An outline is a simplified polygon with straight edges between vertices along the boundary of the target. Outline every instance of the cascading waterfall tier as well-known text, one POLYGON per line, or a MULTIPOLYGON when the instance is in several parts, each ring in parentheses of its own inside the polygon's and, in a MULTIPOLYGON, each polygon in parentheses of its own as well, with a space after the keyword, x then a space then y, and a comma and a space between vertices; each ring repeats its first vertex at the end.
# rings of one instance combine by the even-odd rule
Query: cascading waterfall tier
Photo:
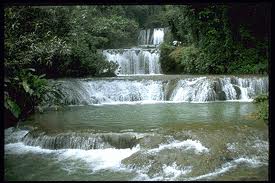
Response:
POLYGON ((168 78, 156 76, 152 76, 149 78, 144 76, 142 77, 123 77, 104 79, 71 79, 54 81, 60 83, 60 89, 64 95, 64 97, 60 99, 63 103, 70 105, 108 104, 151 101, 156 102, 204 102, 222 100, 220 101, 229 100, 251 101, 256 95, 263 94, 268 92, 268 77, 262 76, 241 77, 229 76, 209 76, 205 77, 197 76, 188 77, 181 76, 172 78, 168 78))
POLYGON ((209 77, 200 77, 198 78, 188 79, 184 80, 180 80, 174 90, 170 99, 174 101, 189 101, 200 102, 220 100, 237 100, 250 101, 254 97, 259 94, 266 93, 268 92, 268 77, 248 77, 244 78, 236 77, 213 77, 215 78, 209 77))
POLYGON ((164 35, 166 31, 167 32, 168 29, 166 28, 155 28, 153 29, 149 29, 141 30, 138 37, 138 45, 149 45, 147 46, 154 45, 156 46, 162 43, 164 39, 164 35))
POLYGON ((101 133, 103 134, 97 133, 85 132, 80 133, 72 132, 53 134, 46 134, 45 132, 41 132, 36 130, 33 130, 26 134, 22 140, 24 144, 31 146, 39 146, 45 149, 82 149, 86 150, 93 149, 118 148, 118 149, 131 148, 137 145, 138 140, 137 140, 135 135, 125 133, 119 134, 121 133, 101 133))
POLYGON ((103 54, 107 60, 115 62, 119 64, 119 68, 116 74, 119 75, 126 75, 149 74, 161 74, 161 69, 159 61, 160 51, 157 47, 162 43, 164 39, 164 35, 168 28, 156 28, 154 29, 149 29, 140 31, 138 39, 138 47, 127 49, 111 49, 103 50, 103 54))
POLYGON ((149 49, 134 48, 130 49, 123 49, 119 50, 115 49, 104 50, 103 53, 109 61, 113 61, 119 64, 120 68, 117 74, 123 75, 138 74, 160 74, 160 70, 161 70, 159 62, 159 50, 157 49, 149 49))

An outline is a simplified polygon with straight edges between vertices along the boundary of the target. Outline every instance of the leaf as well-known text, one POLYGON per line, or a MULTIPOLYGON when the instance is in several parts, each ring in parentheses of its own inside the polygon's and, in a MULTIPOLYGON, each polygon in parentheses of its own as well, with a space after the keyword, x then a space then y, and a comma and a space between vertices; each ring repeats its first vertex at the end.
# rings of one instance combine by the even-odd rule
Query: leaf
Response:
POLYGON ((10 82, 10 79, 6 77, 4 78, 4 82, 7 82, 5 83, 10 82))
POLYGON ((4 106, 6 106, 4 107, 11 111, 13 115, 17 118, 18 118, 21 112, 21 110, 19 106, 13 101, 8 98, 5 100, 4 106))
POLYGON ((25 69, 27 70, 35 72, 35 69, 33 68, 27 68, 29 69, 25 69))
POLYGON ((27 92, 31 95, 35 92, 30 88, 29 92, 27 92))
POLYGON ((42 78, 46 76, 46 74, 43 74, 38 77, 41 78, 42 78))
POLYGON ((20 78, 17 77, 13 78, 14 80, 19 81, 19 79, 20 78))
POLYGON ((22 83, 22 85, 24 89, 28 94, 30 90, 31 90, 27 82, 24 80, 22 83))

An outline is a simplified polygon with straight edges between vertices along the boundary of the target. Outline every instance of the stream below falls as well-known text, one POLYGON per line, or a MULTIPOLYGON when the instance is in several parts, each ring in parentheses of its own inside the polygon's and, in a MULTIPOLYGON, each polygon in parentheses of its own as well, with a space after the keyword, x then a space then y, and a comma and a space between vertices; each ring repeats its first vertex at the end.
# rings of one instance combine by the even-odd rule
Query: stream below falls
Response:
POLYGON ((5 152, 4 159, 6 180, 268 180, 268 153, 269 149, 268 134, 268 127, 263 121, 257 120, 250 114, 256 111, 256 105, 250 102, 226 102, 194 103, 174 103, 99 105, 73 106, 65 107, 57 111, 49 110, 41 114, 37 113, 20 125, 18 129, 10 128, 5 130, 5 152))

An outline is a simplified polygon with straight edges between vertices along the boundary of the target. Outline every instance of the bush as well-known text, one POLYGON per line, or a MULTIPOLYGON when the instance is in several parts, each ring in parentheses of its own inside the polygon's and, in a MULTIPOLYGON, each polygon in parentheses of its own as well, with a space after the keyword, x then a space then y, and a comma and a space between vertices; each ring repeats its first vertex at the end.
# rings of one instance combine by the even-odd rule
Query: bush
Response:
POLYGON ((193 45, 186 47, 179 47, 169 54, 175 60, 178 65, 178 69, 180 73, 196 73, 200 72, 201 69, 198 67, 200 64, 200 62, 198 62, 198 58, 200 53, 198 49, 193 45))
MULTIPOLYGON (((17 120, 24 119, 30 114, 34 112, 34 107, 38 105, 43 102, 45 98, 50 95, 55 95, 57 98, 61 96, 61 93, 53 85, 48 83, 48 80, 44 78, 45 74, 39 76, 34 74, 35 70, 31 68, 23 69, 19 71, 18 75, 9 79, 5 77, 4 88, 5 86, 4 98, 4 102, 5 110, 8 110, 17 120)), ((7 122, 9 121, 4 121, 7 122)))
POLYGON ((173 73, 177 72, 176 71, 176 68, 177 64, 175 60, 172 57, 171 59, 170 53, 175 50, 175 47, 170 45, 166 43, 162 43, 160 47, 160 62, 162 71, 166 74, 173 73))
POLYGON ((268 101, 268 95, 260 95, 256 96, 253 100, 253 102, 257 104, 258 103, 268 101))
POLYGON ((173 39, 176 40, 181 41, 186 48, 181 48, 184 50, 178 50, 170 54, 182 55, 182 57, 175 67, 183 67, 180 65, 184 65, 184 70, 179 71, 182 73, 190 73, 194 74, 198 73, 205 74, 266 74, 268 69, 268 54, 269 50, 268 39, 270 39, 268 27, 270 23, 264 20, 252 21, 251 16, 258 19, 257 15, 267 15, 266 12, 270 10, 267 6, 260 7, 257 5, 251 5, 242 7, 223 5, 204 5, 197 5, 175 6, 167 10, 164 15, 169 25, 173 39), (241 12, 245 15, 241 17, 237 16, 236 15, 241 12), (256 25, 262 28, 260 33, 256 25))
POLYGON ((75 7, 71 8, 55 7, 40 8, 28 7, 14 7, 5 9, 5 47, 4 56, 6 73, 6 77, 13 77, 18 75, 18 70, 31 67, 35 69, 38 74, 47 73, 46 77, 51 78, 55 78, 67 76, 83 76, 87 75, 96 76, 108 75, 115 75, 113 73, 116 69, 114 64, 107 61, 97 49, 108 45, 112 45, 116 43, 124 44, 129 42, 129 38, 137 29, 136 23, 121 16, 116 15, 109 17, 104 16, 102 17, 94 16, 93 11, 98 12, 98 9, 83 7, 79 8, 75 7))
POLYGON ((263 120, 267 122, 269 117, 269 104, 268 95, 260 95, 256 97, 255 97, 253 101, 255 103, 256 103, 258 111, 257 114, 258 118, 263 120))
POLYGON ((161 47, 161 54, 160 61, 162 65, 162 67, 166 67, 165 73, 169 73, 188 74, 204 74, 209 72, 210 62, 207 62, 207 59, 204 52, 195 46, 196 45, 174 47, 164 43, 161 47))

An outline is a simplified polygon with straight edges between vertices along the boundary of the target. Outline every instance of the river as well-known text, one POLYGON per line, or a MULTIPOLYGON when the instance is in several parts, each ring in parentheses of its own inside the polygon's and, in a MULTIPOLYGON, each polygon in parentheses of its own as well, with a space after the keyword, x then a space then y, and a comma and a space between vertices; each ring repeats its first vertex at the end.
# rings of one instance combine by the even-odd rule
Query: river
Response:
POLYGON ((267 180, 268 172, 268 128, 263 121, 256 120, 248 114, 256 111, 254 103, 242 102, 212 102, 210 103, 170 103, 148 104, 134 104, 77 106, 67 107, 57 111, 50 110, 41 114, 37 113, 22 125, 21 129, 9 129, 5 131, 5 175, 8 180, 267 180), (29 127, 37 127, 31 131, 29 127))

